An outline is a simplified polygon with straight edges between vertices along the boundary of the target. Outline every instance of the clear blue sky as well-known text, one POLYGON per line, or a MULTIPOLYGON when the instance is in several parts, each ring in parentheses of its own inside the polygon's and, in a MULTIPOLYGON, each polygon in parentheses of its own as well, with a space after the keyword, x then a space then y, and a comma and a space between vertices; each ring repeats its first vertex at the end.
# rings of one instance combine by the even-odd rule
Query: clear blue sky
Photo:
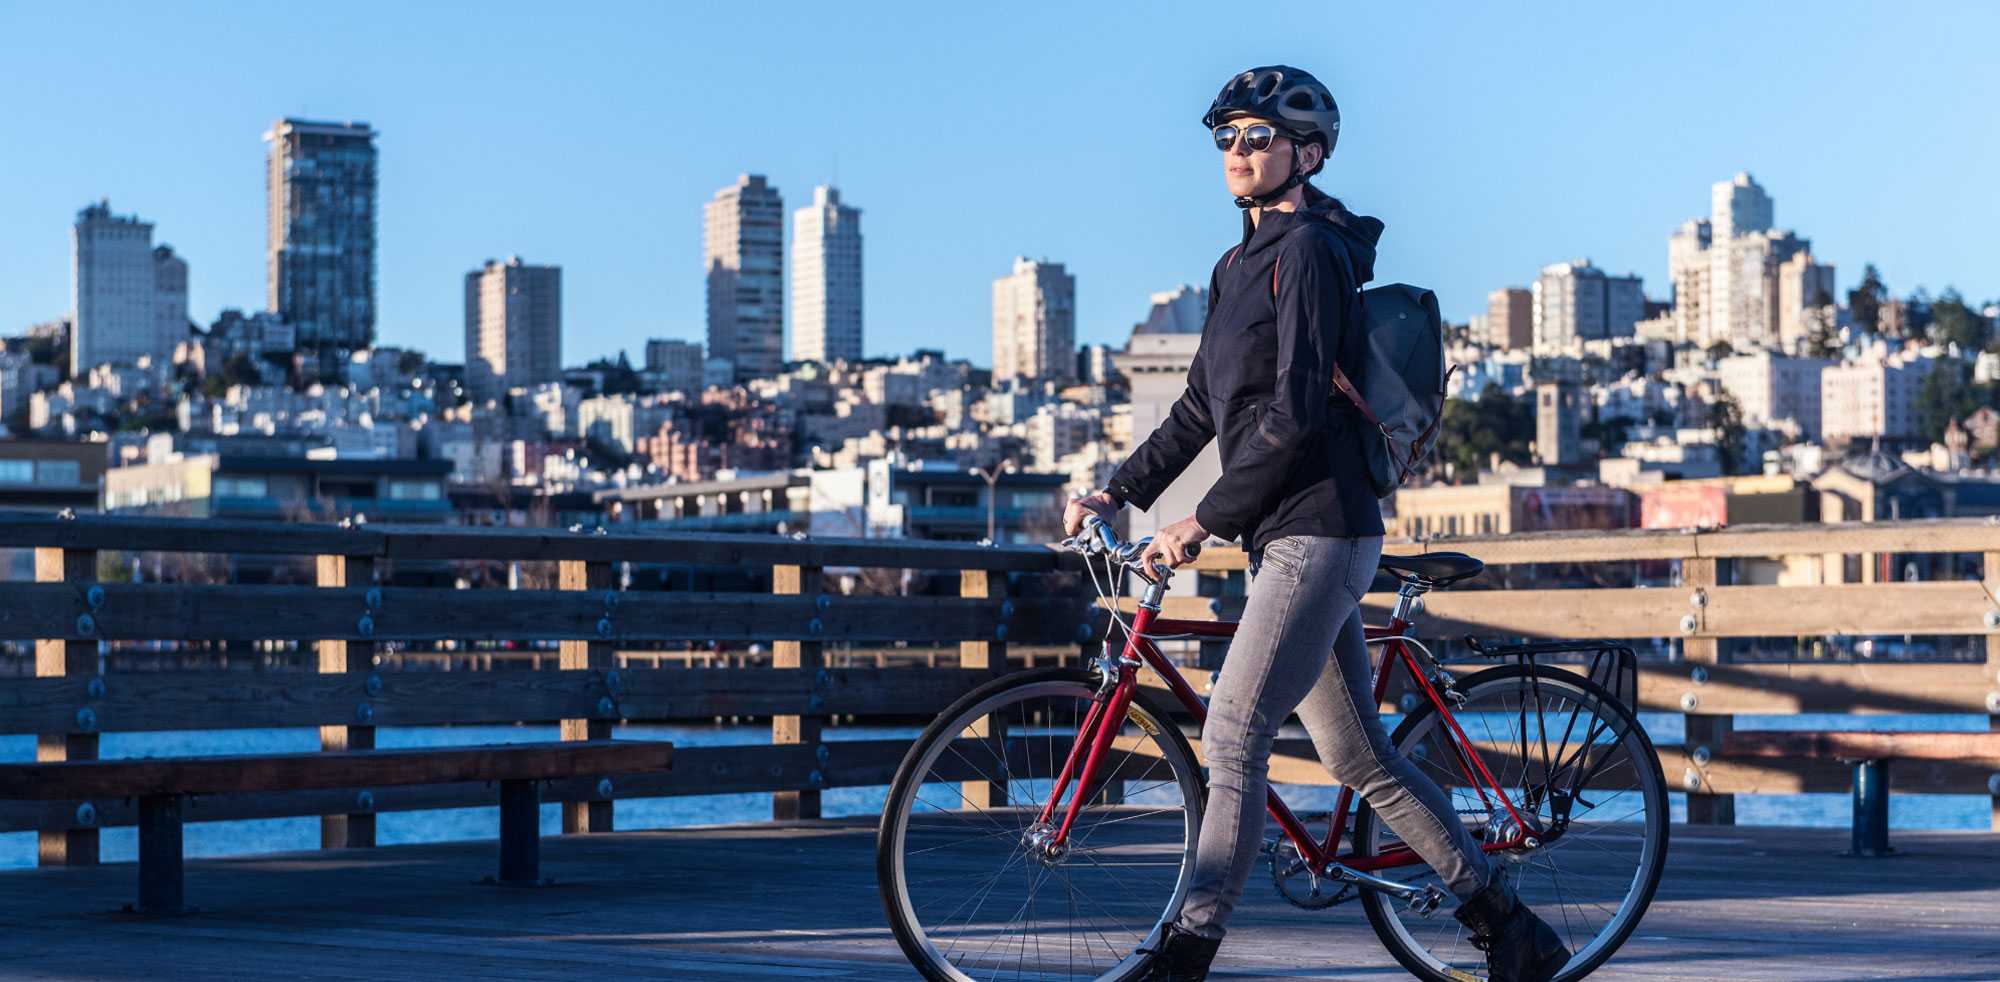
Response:
POLYGON ((1709 183, 1748 168, 1776 197, 1778 222, 1808 236, 1847 290, 1872 259, 1896 292, 1955 284, 1973 300, 2000 296, 2000 3, 1422 5, 1278 3, 1268 23, 1247 23, 1233 4, 634 4, 630 5, 333 3, 103 4, 0 2, 0 332, 62 314, 69 305, 69 227, 76 209, 101 197, 150 221, 191 263, 191 314, 205 326, 222 307, 263 305, 263 129, 277 116, 367 120, 381 131, 380 342, 462 358, 462 274, 487 258, 516 254, 565 267, 565 361, 626 348, 639 358, 645 337, 702 337, 701 203, 743 170, 769 174, 793 208, 835 175, 846 198, 864 209, 868 353, 932 346, 988 362, 991 281, 1017 252, 1065 262, 1078 278, 1079 340, 1120 343, 1154 291, 1203 278, 1238 226, 1199 116, 1228 74, 1257 63, 1284 62, 1312 69, 1337 93, 1346 128, 1321 185, 1387 222, 1380 277, 1434 286, 1452 320, 1481 310, 1488 289, 1528 282, 1540 265, 1585 254, 1664 297, 1666 235, 1683 219, 1707 212, 1709 183))

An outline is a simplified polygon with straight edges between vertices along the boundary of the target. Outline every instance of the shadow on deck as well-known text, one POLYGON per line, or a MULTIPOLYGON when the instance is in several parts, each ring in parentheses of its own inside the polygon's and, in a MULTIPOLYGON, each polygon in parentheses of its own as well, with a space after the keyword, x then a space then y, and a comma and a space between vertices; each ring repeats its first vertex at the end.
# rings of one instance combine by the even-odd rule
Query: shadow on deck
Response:
MULTIPOLYGON (((776 978, 915 979, 884 924, 874 877, 872 820, 851 819, 562 837, 544 840, 547 888, 521 889, 478 885, 492 867, 493 842, 470 842, 191 861, 188 872, 192 916, 152 918, 119 913, 131 890, 132 866, 0 872, 0 977, 123 979, 199 978, 574 979, 580 976, 732 980, 776 978)), ((1883 860, 1840 859, 1845 830, 1676 827, 1672 862, 1657 901, 1635 937, 1595 979, 1847 980, 1905 978, 1956 982, 2000 978, 2000 939, 1990 928, 2000 902, 2000 834, 1898 831, 1899 857, 1883 860)), ((1316 913, 1291 908, 1273 894, 1261 870, 1254 873, 1215 972, 1216 979, 1391 979, 1408 977, 1386 956, 1354 906, 1316 913)))

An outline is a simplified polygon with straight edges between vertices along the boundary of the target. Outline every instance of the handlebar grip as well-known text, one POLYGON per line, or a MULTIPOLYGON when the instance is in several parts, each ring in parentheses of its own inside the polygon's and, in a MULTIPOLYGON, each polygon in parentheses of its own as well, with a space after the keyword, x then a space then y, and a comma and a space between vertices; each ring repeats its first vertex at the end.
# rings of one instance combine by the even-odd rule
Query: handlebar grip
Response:
POLYGON ((1201 543, 1198 542, 1188 543, 1185 552, 1187 559, 1192 560, 1198 557, 1202 548, 1201 543))

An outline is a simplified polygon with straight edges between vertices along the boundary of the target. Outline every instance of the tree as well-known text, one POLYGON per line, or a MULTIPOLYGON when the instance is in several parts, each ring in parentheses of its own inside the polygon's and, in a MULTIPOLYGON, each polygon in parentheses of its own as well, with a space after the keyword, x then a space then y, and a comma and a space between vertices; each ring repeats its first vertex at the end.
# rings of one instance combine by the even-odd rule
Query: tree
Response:
POLYGON ((1888 295, 1886 287, 1876 267, 1870 263, 1865 266, 1862 282, 1848 294, 1848 305, 1855 322, 1871 333, 1879 333, 1880 309, 1888 295))
POLYGON ((1744 424, 1740 406, 1733 396, 1723 391, 1709 407, 1708 426, 1715 431, 1720 463, 1725 474, 1737 474, 1745 462, 1747 429, 1744 424))
POLYGON ((1963 351, 1978 351, 1988 343, 1990 331, 1984 319, 1964 303, 1961 295, 1949 286, 1931 307, 1932 336, 1938 341, 1956 344, 1963 351))
POLYGON ((1437 446, 1439 459, 1451 465, 1454 481, 1470 481, 1495 453, 1512 462, 1526 464, 1531 458, 1529 448, 1535 428, 1533 400, 1510 398, 1496 386, 1488 386, 1476 400, 1452 399, 1447 401, 1441 419, 1437 446))
POLYGON ((1917 402, 1919 432, 1924 439, 1933 443, 1940 442, 1952 419, 1963 419, 1985 402, 1985 394, 1972 383, 1970 365, 1954 359, 1944 359, 1936 362, 1922 384, 1917 402))

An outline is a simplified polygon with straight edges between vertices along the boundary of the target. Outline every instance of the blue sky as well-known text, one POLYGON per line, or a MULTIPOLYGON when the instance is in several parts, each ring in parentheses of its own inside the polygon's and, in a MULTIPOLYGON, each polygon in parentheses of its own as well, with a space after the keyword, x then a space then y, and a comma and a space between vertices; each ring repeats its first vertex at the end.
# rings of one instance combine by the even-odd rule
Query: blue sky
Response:
POLYGON ((1238 226, 1199 117, 1227 75, 1256 63, 1288 62, 1317 72, 1342 103, 1344 135, 1320 185, 1389 223, 1377 275, 1434 287, 1452 320, 1481 310, 1488 289, 1527 282, 1540 265, 1579 256, 1644 277, 1649 295, 1665 297, 1665 237, 1681 220, 1707 212, 1709 183, 1748 168, 1776 197, 1778 222, 1808 236, 1845 291, 1872 260, 1897 292, 1955 284, 1972 298, 2000 297, 2000 58, 2000 3, 1275 4, 1262 24, 1226 4, 632 4, 96 4, 0 2, 0 332, 62 314, 69 305, 69 226, 78 207, 101 197, 150 221, 191 263, 191 314, 205 326, 222 307, 263 305, 263 131, 275 116, 368 120, 381 131, 380 342, 462 358, 462 273, 511 253, 565 267, 565 362, 625 348, 638 359, 646 337, 702 337, 701 202, 744 170, 768 174, 793 208, 829 179, 864 213, 869 354, 929 346, 988 362, 991 282, 1017 253, 1065 262, 1078 278, 1078 340, 1120 343, 1154 290, 1202 280, 1238 226))

